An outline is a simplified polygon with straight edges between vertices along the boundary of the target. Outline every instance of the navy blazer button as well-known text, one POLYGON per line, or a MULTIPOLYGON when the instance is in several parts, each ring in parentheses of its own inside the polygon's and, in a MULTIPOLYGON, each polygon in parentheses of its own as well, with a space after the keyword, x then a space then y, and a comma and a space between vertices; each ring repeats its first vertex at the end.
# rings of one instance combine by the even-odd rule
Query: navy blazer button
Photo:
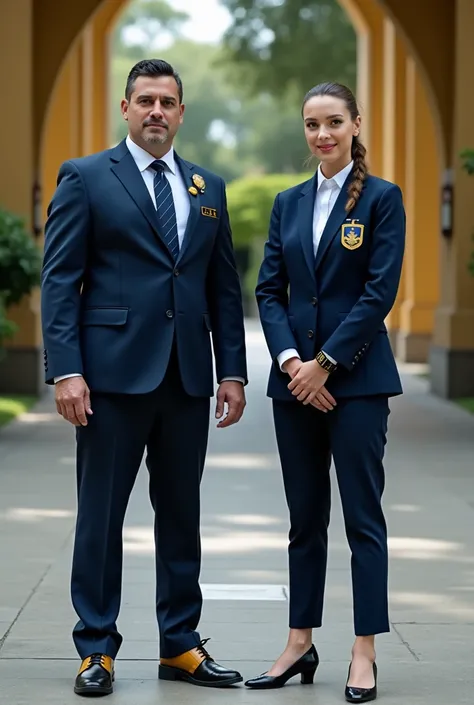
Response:
POLYGON ((307 334, 309 339, 314 337, 314 332, 313 330, 309 330, 307 334))
POLYGON ((169 319, 173 318, 174 314, 172 310, 168 310, 166 311, 166 315, 169 319))
POLYGON ((313 297, 311 301, 312 305, 315 306, 318 304, 318 299, 315 297, 313 297))
POLYGON ((178 277, 180 273, 178 269, 175 269, 173 273, 174 275, 174 276, 178 277))

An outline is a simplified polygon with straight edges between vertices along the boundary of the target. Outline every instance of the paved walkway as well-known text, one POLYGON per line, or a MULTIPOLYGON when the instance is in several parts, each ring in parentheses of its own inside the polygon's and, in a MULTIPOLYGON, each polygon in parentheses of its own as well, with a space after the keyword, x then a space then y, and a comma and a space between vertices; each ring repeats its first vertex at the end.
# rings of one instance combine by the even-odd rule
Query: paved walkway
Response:
MULTIPOLYGON (((392 632, 379 638, 380 701, 388 704, 472 705, 474 681, 474 418, 450 403, 434 399, 427 393, 425 379, 404 372, 406 395, 393 401, 386 467, 387 481, 385 505, 390 535, 392 632)), ((54 413, 50 395, 31 413, 0 432, 0 703, 11 705, 66 705, 79 702, 71 689, 78 662, 69 634, 75 619, 69 600, 69 576, 75 507, 74 444, 73 430, 54 413)), ((200 633, 213 638, 208 647, 218 660, 238 666, 246 678, 264 671, 281 650, 286 640, 287 518, 271 422, 270 405, 264 394, 269 360, 257 325, 248 323, 248 341, 251 381, 245 418, 236 428, 212 432, 203 490, 203 588, 206 599, 200 633)), ((219 691, 157 681, 157 636, 153 610, 154 586, 152 515, 148 505, 146 475, 142 470, 132 498, 124 530, 125 552, 124 592, 120 626, 125 638, 117 665, 116 693, 109 700, 118 705, 142 705, 160 702, 186 704, 309 703, 332 705, 341 702, 352 638, 349 560, 336 489, 330 535, 330 557, 324 627, 315 636, 322 662, 313 688, 292 684, 279 691, 256 693, 241 687, 219 691)))

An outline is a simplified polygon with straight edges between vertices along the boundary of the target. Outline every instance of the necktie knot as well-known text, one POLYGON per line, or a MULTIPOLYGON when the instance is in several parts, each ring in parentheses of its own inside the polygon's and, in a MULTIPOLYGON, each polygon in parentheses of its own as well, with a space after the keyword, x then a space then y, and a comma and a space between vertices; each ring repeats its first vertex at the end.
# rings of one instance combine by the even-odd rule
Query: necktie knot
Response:
POLYGON ((151 168, 155 170, 156 172, 160 173, 164 172, 166 166, 164 161, 160 160, 156 160, 150 164, 151 168))

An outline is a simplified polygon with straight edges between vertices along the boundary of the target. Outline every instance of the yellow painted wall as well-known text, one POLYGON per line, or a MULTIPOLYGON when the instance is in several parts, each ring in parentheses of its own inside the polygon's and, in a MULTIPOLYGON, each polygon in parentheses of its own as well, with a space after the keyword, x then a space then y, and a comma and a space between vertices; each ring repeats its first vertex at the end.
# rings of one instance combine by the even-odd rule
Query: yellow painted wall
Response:
POLYGON ((455 21, 455 0, 376 0, 394 21, 397 28, 407 42, 408 47, 418 63, 418 67, 436 123, 437 139, 443 150, 443 168, 452 154, 450 140, 452 128, 453 82, 452 68, 454 63, 455 21))
POLYGON ((32 56, 33 17, 31 0, 16 0, 12 2, 4 0, 0 3, 0 66, 3 70, 2 101, 3 105, 0 134, 0 152, 2 168, 0 170, 0 204, 27 218, 28 223, 31 223, 32 194, 34 179, 33 138, 33 93, 32 56))
POLYGON ((46 218, 46 209, 55 189, 58 170, 63 161, 99 151, 108 146, 108 45, 110 28, 117 14, 128 0, 115 0, 103 4, 95 13, 93 18, 76 39, 73 47, 69 52, 56 81, 47 109, 41 148, 41 170, 44 187, 43 217, 46 218))
POLYGON ((434 321, 434 312, 439 296, 440 215, 438 205, 440 176, 439 157, 434 146, 436 142, 436 135, 429 105, 415 61, 409 57, 406 69, 406 147, 405 204, 407 212, 407 234, 405 264, 405 299, 401 305, 399 327, 404 334, 431 335, 434 321))

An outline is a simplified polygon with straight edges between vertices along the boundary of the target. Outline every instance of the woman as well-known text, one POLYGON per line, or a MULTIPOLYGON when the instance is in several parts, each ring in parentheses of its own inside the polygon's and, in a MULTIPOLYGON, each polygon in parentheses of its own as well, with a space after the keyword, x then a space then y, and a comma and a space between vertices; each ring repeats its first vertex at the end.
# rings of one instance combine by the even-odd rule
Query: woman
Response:
POLYGON ((389 631, 387 588, 388 559, 386 526, 381 504, 384 483, 383 459, 389 411, 388 397, 403 393, 384 321, 394 302, 399 284, 405 242, 405 215, 399 186, 367 174, 364 147, 359 138, 361 120, 354 96, 348 88, 331 82, 315 86, 305 97, 302 112, 306 139, 312 154, 321 161, 314 178, 277 195, 271 217, 270 230, 256 292, 263 329, 273 362, 267 393, 273 400, 274 421, 291 524, 289 550, 290 590, 289 638, 285 651, 267 673, 245 683, 249 688, 278 688, 291 677, 301 673, 302 683, 311 683, 320 659, 312 642, 312 629, 321 626, 327 555, 327 532, 330 510, 329 464, 334 460, 343 509, 347 538, 351 549, 355 638, 345 693, 348 702, 366 702, 377 697, 374 635, 389 631))

